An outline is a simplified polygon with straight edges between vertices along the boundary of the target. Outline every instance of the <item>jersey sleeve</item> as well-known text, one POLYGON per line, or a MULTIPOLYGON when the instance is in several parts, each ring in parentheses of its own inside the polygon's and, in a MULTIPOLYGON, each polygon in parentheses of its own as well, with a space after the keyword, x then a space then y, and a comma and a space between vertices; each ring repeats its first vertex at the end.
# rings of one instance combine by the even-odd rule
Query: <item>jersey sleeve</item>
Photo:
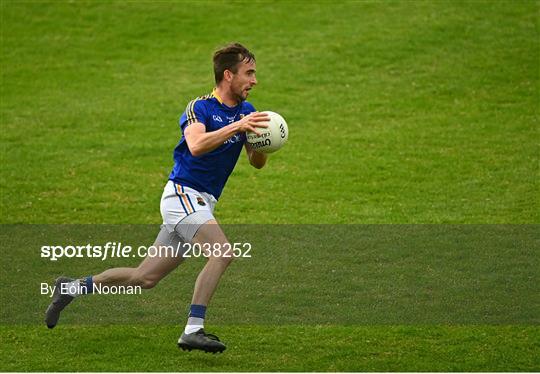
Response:
POLYGON ((208 115, 206 107, 203 100, 199 100, 195 99, 190 102, 187 106, 185 111, 181 117, 180 122, 180 126, 183 132, 186 127, 194 123, 201 123, 205 125, 205 128, 208 124, 208 115))

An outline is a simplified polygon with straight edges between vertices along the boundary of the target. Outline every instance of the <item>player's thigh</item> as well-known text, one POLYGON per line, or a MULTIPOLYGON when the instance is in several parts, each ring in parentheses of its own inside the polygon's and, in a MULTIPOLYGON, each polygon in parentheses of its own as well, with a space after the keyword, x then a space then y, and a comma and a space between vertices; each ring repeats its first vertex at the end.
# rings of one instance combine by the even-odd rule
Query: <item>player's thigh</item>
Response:
POLYGON ((145 277, 159 280, 178 267, 180 263, 184 260, 183 253, 183 244, 178 236, 175 232, 169 232, 163 225, 151 249, 148 249, 146 258, 141 263, 137 269, 140 275, 145 277))
POLYGON ((228 243, 228 239, 218 223, 215 219, 211 219, 206 222, 200 226, 195 235, 193 241, 200 244, 207 243, 213 244, 216 243, 223 244, 228 243))
POLYGON ((202 244, 210 244, 210 248, 212 251, 210 254, 209 258, 221 258, 229 262, 231 257, 225 257, 226 250, 230 245, 228 240, 225 234, 219 224, 214 218, 201 225, 194 237, 193 242, 201 244, 203 248, 206 247, 202 244))

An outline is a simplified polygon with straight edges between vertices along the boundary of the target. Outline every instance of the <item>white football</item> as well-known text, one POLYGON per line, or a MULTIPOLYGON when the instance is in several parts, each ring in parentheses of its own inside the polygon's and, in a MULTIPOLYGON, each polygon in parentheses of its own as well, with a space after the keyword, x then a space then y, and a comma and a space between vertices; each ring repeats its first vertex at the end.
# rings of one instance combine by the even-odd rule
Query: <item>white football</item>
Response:
POLYGON ((277 113, 270 111, 263 112, 264 113, 268 114, 270 118, 269 126, 266 128, 257 128, 257 130, 262 135, 258 135, 252 132, 247 132, 247 141, 251 146, 255 150, 262 153, 272 153, 282 148, 288 139, 288 127, 284 118, 277 113))

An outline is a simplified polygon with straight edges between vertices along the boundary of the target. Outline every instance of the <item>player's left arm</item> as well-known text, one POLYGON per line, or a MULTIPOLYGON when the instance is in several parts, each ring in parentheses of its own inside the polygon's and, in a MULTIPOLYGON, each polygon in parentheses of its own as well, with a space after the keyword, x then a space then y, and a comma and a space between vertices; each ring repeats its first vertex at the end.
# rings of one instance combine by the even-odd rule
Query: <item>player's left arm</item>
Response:
POLYGON ((265 166, 268 156, 265 154, 255 151, 246 141, 245 146, 246 152, 248 156, 249 161, 252 166, 258 169, 260 169, 265 166))

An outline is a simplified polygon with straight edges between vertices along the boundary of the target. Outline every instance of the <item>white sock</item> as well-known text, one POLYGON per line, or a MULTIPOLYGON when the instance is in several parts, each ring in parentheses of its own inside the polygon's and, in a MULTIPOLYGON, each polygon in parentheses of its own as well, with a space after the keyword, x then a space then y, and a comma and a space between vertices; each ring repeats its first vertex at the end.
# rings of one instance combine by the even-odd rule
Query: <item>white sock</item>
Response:
POLYGON ((195 332, 199 330, 200 329, 204 328, 204 319, 195 317, 189 317, 186 325, 184 331, 185 334, 190 334, 195 332))

